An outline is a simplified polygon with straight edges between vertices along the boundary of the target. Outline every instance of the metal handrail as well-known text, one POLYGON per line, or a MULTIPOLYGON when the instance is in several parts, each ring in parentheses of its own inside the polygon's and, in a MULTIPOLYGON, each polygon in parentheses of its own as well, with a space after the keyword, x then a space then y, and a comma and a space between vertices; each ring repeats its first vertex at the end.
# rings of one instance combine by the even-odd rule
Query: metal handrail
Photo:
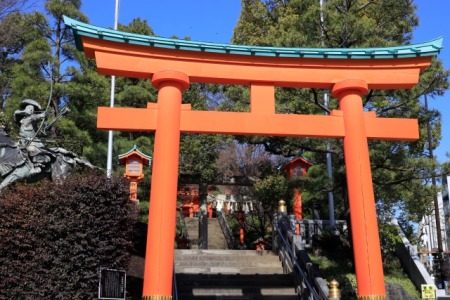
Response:
POLYGON ((305 286, 307 291, 313 296, 313 299, 318 300, 322 299, 317 293, 316 291, 310 283, 307 276, 303 271, 295 255, 293 254, 289 244, 284 237, 282 232, 279 227, 275 222, 274 227, 278 233, 278 235, 281 239, 283 243, 284 248, 288 251, 291 261, 298 271, 299 276, 302 282, 305 286))
POLYGON ((178 216, 178 219, 180 223, 181 227, 181 235, 185 237, 185 238, 189 240, 189 236, 185 221, 185 217, 180 209, 180 212, 178 216))
POLYGON ((225 217, 223 212, 222 211, 218 211, 216 214, 223 233, 227 243, 229 249, 235 249, 236 242, 235 241, 231 230, 225 217))
POLYGON ((178 296, 177 285, 176 279, 175 264, 173 267, 173 290, 172 294, 173 296, 173 300, 178 300, 178 296))

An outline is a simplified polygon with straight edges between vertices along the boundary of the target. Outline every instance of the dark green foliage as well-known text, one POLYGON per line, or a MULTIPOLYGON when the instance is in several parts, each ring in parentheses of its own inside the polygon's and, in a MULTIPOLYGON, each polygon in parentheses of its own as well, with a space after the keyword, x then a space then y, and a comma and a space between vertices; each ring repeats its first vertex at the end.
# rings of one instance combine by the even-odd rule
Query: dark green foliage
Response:
POLYGON ((129 23, 128 27, 121 24, 118 24, 118 30, 121 31, 138 34, 147 35, 154 35, 153 29, 151 27, 148 23, 147 20, 142 20, 138 17, 139 18, 135 18, 129 23))
MULTIPOLYGON (((320 274, 328 283, 334 280, 338 281, 341 294, 341 299, 350 300, 357 299, 357 291, 353 257, 353 252, 350 246, 350 242, 345 236, 323 235, 314 237, 312 249, 308 250, 308 254, 314 264, 318 266, 320 274)), ((419 293, 414 285, 404 271, 398 258, 391 254, 388 261, 385 261, 385 256, 383 256, 383 268, 385 275, 385 280, 387 291, 387 299, 419 299, 419 293), (391 298, 393 290, 392 286, 396 286, 396 289, 404 290, 401 294, 408 294, 408 298, 391 298)), ((396 237, 391 234, 391 242, 396 242, 396 237)), ((395 230, 391 227, 387 230, 394 234, 395 230)))
POLYGON ((278 201, 282 199, 286 202, 290 202, 289 195, 290 195, 290 191, 288 187, 288 182, 283 175, 279 174, 273 174, 261 179, 258 179, 254 185, 255 194, 258 200, 262 203, 264 207, 273 211, 277 208, 278 201))
POLYGON ((16 185, 0 194, 0 209, 2 216, 0 227, 0 299, 92 299, 97 296, 98 280, 98 272, 100 267, 119 269, 126 269, 131 249, 131 238, 136 215, 134 207, 129 200, 128 184, 121 179, 112 178, 108 180, 104 174, 83 173, 71 176, 61 185, 45 181, 37 185, 16 185))
POLYGON ((379 222, 380 237, 380 241, 383 259, 384 265, 385 267, 390 265, 391 261, 396 260, 395 250, 398 244, 403 242, 399 234, 399 229, 397 226, 393 225, 388 222, 379 222))

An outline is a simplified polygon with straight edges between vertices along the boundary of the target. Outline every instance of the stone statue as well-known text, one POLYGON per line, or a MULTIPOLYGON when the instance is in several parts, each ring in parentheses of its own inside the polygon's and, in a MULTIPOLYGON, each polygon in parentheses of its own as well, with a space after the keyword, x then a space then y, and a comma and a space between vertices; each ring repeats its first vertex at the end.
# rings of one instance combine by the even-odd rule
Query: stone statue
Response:
MULTIPOLYGON (((20 105, 20 110, 14 111, 14 120, 20 128, 19 138, 19 142, 14 142, 10 137, 3 126, 0 126, 0 176, 4 178, 0 185, 0 190, 14 182, 19 180, 36 179, 45 175, 50 175, 53 181, 58 181, 62 180, 78 165, 90 168, 97 168, 86 160, 78 156, 72 152, 62 148, 47 148, 44 142, 39 137, 48 126, 43 127, 44 122, 48 116, 47 112, 42 112, 41 106, 34 99, 24 99, 20 105)), ((61 113, 57 118, 62 117, 61 113)), ((63 111, 65 114, 68 110, 63 111)))

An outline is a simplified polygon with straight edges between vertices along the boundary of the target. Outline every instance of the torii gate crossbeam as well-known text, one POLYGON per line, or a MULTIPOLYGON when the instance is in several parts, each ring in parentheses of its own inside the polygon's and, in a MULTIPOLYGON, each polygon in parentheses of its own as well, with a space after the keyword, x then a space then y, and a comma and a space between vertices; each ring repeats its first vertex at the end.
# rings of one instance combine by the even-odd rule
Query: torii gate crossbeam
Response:
POLYGON ((180 132, 327 138, 343 138, 348 188, 357 284, 359 299, 386 299, 384 279, 367 139, 399 140, 415 140, 419 138, 417 120, 377 118, 373 112, 363 112, 362 97, 370 89, 401 89, 410 88, 417 84, 420 72, 429 66, 432 58, 441 50, 442 39, 421 44, 386 48, 354 49, 316 49, 259 47, 217 44, 167 39, 131 34, 93 26, 65 18, 65 23, 72 28, 79 49, 84 51, 88 58, 95 58, 100 74, 140 78, 148 78, 159 91, 157 104, 149 103, 147 108, 116 108, 100 107, 98 113, 98 129, 134 131, 155 131, 155 146, 153 160, 152 183, 144 278, 143 299, 172 299, 172 272, 174 253, 175 212, 178 170, 180 132), (182 92, 193 82, 247 85, 251 87, 250 113, 192 111, 188 105, 182 104, 182 92), (275 87, 312 88, 330 89, 339 102, 339 110, 335 110, 330 116, 316 115, 288 115, 275 113, 275 87))

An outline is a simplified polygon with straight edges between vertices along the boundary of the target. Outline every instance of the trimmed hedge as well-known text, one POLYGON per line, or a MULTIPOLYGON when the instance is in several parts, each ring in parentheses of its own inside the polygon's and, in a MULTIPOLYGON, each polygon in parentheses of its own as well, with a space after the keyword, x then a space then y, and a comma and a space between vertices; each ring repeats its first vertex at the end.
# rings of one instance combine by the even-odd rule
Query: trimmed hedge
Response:
POLYGON ((129 183, 120 178, 107 179, 104 174, 92 173, 70 175, 62 184, 45 181, 32 185, 27 184, 17 185, 0 192, 0 299, 92 299, 97 297, 98 289, 98 272, 100 267, 126 270, 132 248, 133 227, 137 216, 137 211, 129 199, 129 183))

